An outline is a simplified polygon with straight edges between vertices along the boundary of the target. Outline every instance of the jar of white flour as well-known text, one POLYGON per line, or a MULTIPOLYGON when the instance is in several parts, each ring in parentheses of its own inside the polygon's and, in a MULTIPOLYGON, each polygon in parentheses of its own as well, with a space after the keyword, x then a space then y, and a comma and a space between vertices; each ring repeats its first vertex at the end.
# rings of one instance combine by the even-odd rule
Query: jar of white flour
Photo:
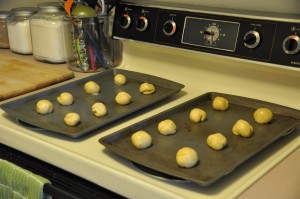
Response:
POLYGON ((31 35, 33 48, 33 56, 36 60, 41 61, 53 63, 61 63, 65 62, 64 44, 65 42, 63 36, 63 19, 66 14, 63 7, 61 6, 59 2, 50 2, 46 3, 42 3, 37 5, 38 9, 38 13, 37 13, 31 17, 30 22, 31 35))
POLYGON ((32 48, 31 37, 29 20, 31 16, 35 13, 36 13, 36 8, 32 7, 21 7, 19 8, 15 8, 11 10, 11 15, 7 20, 7 26, 9 42, 11 51, 16 53, 25 54, 32 54, 32 48))

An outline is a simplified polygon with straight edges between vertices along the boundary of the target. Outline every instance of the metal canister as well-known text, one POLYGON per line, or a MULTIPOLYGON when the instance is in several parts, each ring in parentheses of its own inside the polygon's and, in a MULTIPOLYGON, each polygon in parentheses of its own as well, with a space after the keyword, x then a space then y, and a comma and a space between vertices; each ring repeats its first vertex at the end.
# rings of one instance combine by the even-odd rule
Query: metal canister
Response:
POLYGON ((21 7, 19 8, 15 8, 11 10, 11 16, 8 17, 7 21, 7 25, 8 35, 10 46, 11 51, 14 52, 22 54, 32 54, 32 49, 31 36, 29 20, 31 16, 35 13, 36 13, 36 8, 32 7, 21 7))

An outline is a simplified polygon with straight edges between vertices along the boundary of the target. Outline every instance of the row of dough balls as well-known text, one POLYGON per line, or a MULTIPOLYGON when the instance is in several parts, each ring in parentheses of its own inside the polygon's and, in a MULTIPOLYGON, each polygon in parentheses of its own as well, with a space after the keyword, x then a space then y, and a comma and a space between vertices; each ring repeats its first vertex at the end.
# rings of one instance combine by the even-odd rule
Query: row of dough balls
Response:
MULTIPOLYGON (((80 115, 78 113, 74 112, 70 112, 65 115, 64 120, 65 124, 69 126, 77 126, 80 121, 80 115)), ((101 117, 107 114, 107 110, 105 104, 104 104, 100 102, 97 102, 93 104, 91 108, 92 109, 92 113, 97 117, 101 117)))
MULTIPOLYGON (((37 112, 41 114, 47 114, 53 112, 54 108, 53 107, 53 103, 48 100, 39 100, 37 103, 36 108, 37 112)), ((64 120, 65 124, 69 126, 76 126, 80 121, 80 116, 78 113, 74 112, 70 112, 65 115, 64 120)), ((107 114, 107 110, 105 104, 104 104, 100 102, 96 102, 98 103, 94 103, 91 108, 92 109, 92 113, 97 117, 101 117, 107 114)))
MULTIPOLYGON (((84 88, 85 92, 86 92, 93 95, 98 95, 101 90, 100 85, 93 81, 88 81, 84 86, 84 88)), ((145 82, 141 84, 139 88, 139 92, 140 92, 147 95, 147 94, 151 94, 155 92, 155 90, 156 90, 154 85, 150 83, 146 82, 145 82)), ((127 79, 125 75, 121 74, 116 74, 114 77, 114 83, 119 86, 125 85, 127 83, 127 79)))
MULTIPOLYGON (((43 115, 51 113, 54 111, 54 105, 48 100, 44 99, 38 101, 36 105, 36 110, 38 113, 43 115)), ((69 105, 73 104, 74 100, 73 95, 67 92, 62 92, 57 98, 58 103, 62 105, 69 105)), ((84 91, 90 94, 96 95, 100 92, 101 88, 97 83, 93 81, 88 81, 84 86, 84 91)), ((132 102, 132 97, 126 92, 120 92, 115 96, 115 101, 120 105, 126 105, 132 102)), ((64 118, 65 123, 69 126, 75 126, 79 123, 80 119, 79 114, 74 112, 69 112, 64 118)), ((95 116, 99 117, 103 116, 107 114, 106 106, 102 103, 99 102, 92 105, 92 111, 95 116)), ((141 84, 139 89, 141 93, 146 94, 151 94, 155 92, 155 88, 154 85, 144 82, 146 83, 141 84)), ((126 84, 126 77, 121 74, 117 74, 114 81, 118 85, 122 85, 126 84)))
MULTIPOLYGON (((132 134, 131 139, 133 146, 137 148, 138 149, 143 149, 151 146, 152 142, 152 138, 146 131, 140 130, 132 134)), ((164 135, 171 135, 176 133, 176 127, 175 123, 171 120, 169 119, 168 119, 161 121, 158 125, 158 132, 164 135)))
MULTIPOLYGON (((86 93, 94 95, 98 95, 101 90, 100 85, 93 81, 89 81, 84 85, 84 89, 86 93)), ((126 105, 130 103, 131 103, 132 99, 131 95, 126 92, 120 92, 116 95, 115 100, 119 105, 126 105)), ((126 84, 126 80, 125 78, 125 82, 126 84)))
MULTIPOLYGON (((253 133, 253 128, 251 124, 245 120, 241 119, 240 119, 233 125, 232 129, 232 133, 235 135, 239 135, 243 137, 251 137, 253 133)), ((207 140, 207 144, 212 148, 216 150, 222 150, 227 144, 227 140, 225 136, 223 134, 219 133, 215 133, 208 136, 207 140)), ((265 124, 269 123, 272 119, 273 115, 272 111, 266 108, 259 108, 254 112, 253 116, 255 121, 260 124, 265 124)), ((213 99, 212 107, 216 110, 224 111, 228 109, 229 105, 229 103, 227 99, 223 97, 217 97, 213 99)), ((206 113, 202 109, 196 108, 191 111, 189 116, 191 121, 194 122, 201 122, 205 121, 206 117, 206 113)))
MULTIPOLYGON (((48 100, 44 99, 40 100, 39 100, 36 105, 36 110, 39 114, 43 114, 42 115, 51 113, 54 111, 54 107, 52 102, 48 100)), ((58 103, 62 105, 69 105, 73 104, 74 100, 72 94, 67 92, 62 92, 57 98, 58 103)), ((92 111, 97 117, 105 115, 106 113, 106 108, 104 104, 99 102, 97 103, 95 103, 92 107, 92 111), (104 113, 105 111, 105 114, 104 113)))
MULTIPOLYGON (((196 151, 192 148, 188 147, 184 147, 180 149, 179 149, 176 154, 176 162, 178 166, 186 168, 190 168, 195 166, 197 164, 198 160, 198 155, 196 151)), ((133 145, 138 149, 143 149, 151 146, 152 144, 152 139, 151 135, 146 132, 147 131, 140 130, 132 134, 131 139, 133 145)))
MULTIPOLYGON (((189 168, 193 167, 197 164, 198 160, 198 156, 197 152, 193 149, 189 147, 183 147, 177 151, 176 156, 176 162, 180 167, 189 168)), ((152 146, 152 137, 145 131, 141 130, 132 134, 131 139, 133 145, 138 149, 143 149, 152 146)), ((253 128, 247 121, 240 119, 233 125, 232 132, 235 135, 239 135, 243 137, 250 137, 253 132, 253 128)), ((222 150, 227 144, 227 140, 225 136, 221 133, 215 133, 207 136, 207 142, 208 146, 215 150, 222 150)), ((167 135, 171 135, 176 133, 176 125, 171 119, 167 119, 162 121, 158 125, 158 130, 160 134, 167 135)), ((259 108, 254 113, 254 117, 257 122, 260 123, 266 122, 267 123, 271 121, 272 117, 272 113, 269 109, 263 108, 259 108), (271 114, 271 119, 269 118, 271 114)), ((192 122, 201 122, 205 121, 206 117, 206 113, 202 109, 196 108, 191 111, 189 117, 192 122)), ((228 109, 228 100, 222 98, 214 98, 223 101, 223 103, 213 103, 213 107, 217 104, 220 109, 216 109, 224 111, 228 109)))
MULTIPOLYGON (((195 108, 190 112, 189 117, 192 122, 196 122, 196 123, 205 121, 206 119, 206 112, 203 110, 199 108, 195 108)), ((212 103, 212 105, 213 109, 223 111, 227 110, 229 107, 229 103, 227 99, 223 97, 218 97, 220 96, 216 97, 215 97, 212 103)))
MULTIPOLYGON (((43 115, 46 114, 52 113, 54 111, 54 107, 52 103, 48 100, 44 99, 43 100, 39 100, 36 105, 36 110, 38 113, 43 115)), ((73 102, 73 98, 72 94, 66 92, 62 92, 57 98, 58 103, 62 105, 71 105, 73 102)))
MULTIPOLYGON (((238 135, 240 135, 244 137, 248 137, 252 136, 253 128, 247 121, 240 119, 234 125, 232 130, 233 134, 238 135)), ((266 124, 272 121, 273 115, 273 114, 271 110, 266 108, 259 108, 254 112, 253 116, 255 121, 260 124, 266 124)), ((203 110, 198 108, 194 108, 190 113, 189 117, 192 122, 201 122, 205 121, 206 117, 206 112, 203 110)), ((229 105, 229 104, 228 100, 223 97, 215 97, 213 101, 212 106, 215 110, 219 110, 224 111, 228 109, 229 105)))
MULTIPOLYGON (((154 85, 150 83, 146 82, 145 82, 141 84, 139 88, 139 92, 143 93, 141 94, 146 94, 146 95, 154 93, 156 90, 154 85)), ((127 79, 125 75, 121 74, 116 74, 114 77, 114 83, 119 86, 125 85, 127 83, 127 79)))
MULTIPOLYGON (((193 149, 189 147, 184 147, 177 151, 176 156, 176 163, 181 167, 190 168, 196 165, 198 161, 198 157, 197 152, 193 149)), ((140 130, 134 133, 133 133, 131 137, 131 141, 134 147, 138 149, 142 149, 150 147, 152 144, 152 138, 150 134, 143 130, 140 130)), ((158 127, 158 132, 163 135, 172 135, 176 133, 176 125, 172 120, 168 119, 159 122, 158 127)))
MULTIPOLYGON (((147 95, 147 94, 151 94, 155 92, 155 90, 156 90, 154 85, 146 82, 144 83, 142 83, 139 88, 139 92, 140 92, 147 95)), ((114 83, 119 86, 124 85, 127 83, 127 79, 125 75, 121 74, 116 74, 114 77, 114 83)))
MULTIPOLYGON (((254 112, 253 116, 256 122, 260 124, 266 124, 272 121, 273 115, 272 111, 270 109, 264 108, 259 108, 254 112)), ((218 96, 214 98, 212 105, 213 109, 223 111, 227 110, 229 107, 229 103, 227 99, 223 97, 218 96)), ((192 117, 196 117, 197 115, 201 115, 204 113, 199 113, 192 117)))
MULTIPOLYGON (((85 83, 84 88, 85 92, 89 94, 96 95, 98 95, 101 90, 101 89, 100 85, 93 81, 88 81, 90 82, 85 83)), ((120 105, 126 105, 131 103, 132 102, 132 98, 131 95, 126 92, 119 92, 115 98, 115 101, 120 105)), ((147 95, 154 93, 156 90, 155 86, 153 84, 146 82, 145 82, 140 85, 139 90, 140 93, 147 95)), ((127 79, 125 75, 121 74, 116 74, 114 77, 114 83, 119 86, 125 85, 127 83, 127 79)))
MULTIPOLYGON (((120 105, 127 105, 131 103, 132 101, 132 97, 129 93, 122 91, 123 92, 119 92, 115 98, 115 101, 120 105)), ((140 85, 139 91, 143 94, 147 95, 151 94, 155 92, 155 88, 154 85, 146 82, 140 85)))
MULTIPOLYGON (((119 105, 127 105, 131 103, 132 101, 132 96, 128 93, 124 91, 123 91, 121 92, 120 92, 116 95, 115 100, 119 105)), ((100 91, 101 90, 99 85, 96 82, 90 81, 85 84, 84 88, 87 93, 94 95, 98 95, 100 91)), ((145 82, 140 85, 139 90, 142 94, 148 95, 154 93, 155 91, 156 90, 154 85, 146 82, 145 82)), ((115 83, 118 85, 122 85, 126 83, 126 78, 125 76, 121 74, 116 74, 118 75, 114 76, 119 78, 115 78, 115 83), (125 81, 124 79, 125 77, 125 81)))

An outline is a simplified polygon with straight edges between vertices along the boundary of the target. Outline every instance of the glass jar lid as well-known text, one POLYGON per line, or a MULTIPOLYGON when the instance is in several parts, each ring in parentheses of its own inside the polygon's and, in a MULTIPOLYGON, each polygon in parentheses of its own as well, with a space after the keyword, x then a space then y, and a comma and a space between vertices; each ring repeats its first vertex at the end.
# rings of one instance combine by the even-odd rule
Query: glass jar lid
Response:
POLYGON ((10 16, 11 12, 9 11, 0 11, 0 19, 6 19, 10 16))
POLYGON ((53 12, 64 11, 64 9, 60 3, 58 2, 49 2, 45 3, 41 3, 37 5, 39 13, 40 12, 53 12))
POLYGON ((11 11, 12 15, 18 16, 22 16, 27 17, 25 16, 30 16, 37 12, 37 9, 34 7, 21 7, 17 8, 13 8, 11 11))

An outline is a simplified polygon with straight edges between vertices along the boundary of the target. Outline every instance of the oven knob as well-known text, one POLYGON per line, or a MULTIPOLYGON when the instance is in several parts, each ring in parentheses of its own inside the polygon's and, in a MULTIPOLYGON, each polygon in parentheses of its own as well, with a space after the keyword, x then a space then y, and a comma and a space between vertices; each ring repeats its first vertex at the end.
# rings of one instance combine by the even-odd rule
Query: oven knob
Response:
POLYGON ((175 34, 176 30, 176 24, 173 20, 169 20, 165 22, 163 28, 163 33, 167 36, 171 36, 175 34))
POLYGON ((124 14, 121 16, 120 25, 123 29, 125 29, 129 28, 129 27, 131 24, 131 18, 128 14, 124 14))
POLYGON ((294 35, 289 35, 291 36, 286 37, 283 42, 282 46, 283 50, 286 54, 293 54, 291 55, 298 53, 300 49, 300 40, 298 36, 294 35))
POLYGON ((253 31, 248 31, 245 35, 243 39, 244 43, 244 45, 248 48, 252 49, 257 47, 260 43, 261 38, 259 33, 256 31, 255 31, 251 30, 253 31))
POLYGON ((141 31, 142 32, 146 30, 149 24, 148 19, 144 16, 140 16, 137 21, 136 26, 137 30, 141 31))

